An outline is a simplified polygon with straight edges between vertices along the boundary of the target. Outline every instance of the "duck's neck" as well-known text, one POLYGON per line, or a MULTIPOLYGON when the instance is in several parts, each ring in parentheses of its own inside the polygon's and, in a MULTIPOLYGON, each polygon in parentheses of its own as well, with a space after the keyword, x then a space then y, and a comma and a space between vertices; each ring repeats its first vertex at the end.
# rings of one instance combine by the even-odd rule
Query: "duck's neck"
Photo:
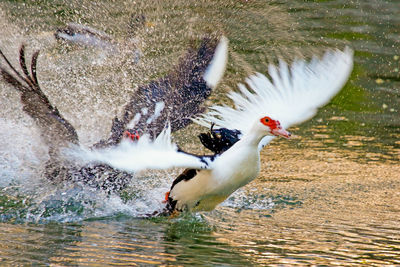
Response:
POLYGON ((259 131, 250 131, 250 132, 244 135, 240 140, 241 145, 247 146, 254 147, 258 149, 258 146, 261 141, 265 136, 265 134, 259 131))

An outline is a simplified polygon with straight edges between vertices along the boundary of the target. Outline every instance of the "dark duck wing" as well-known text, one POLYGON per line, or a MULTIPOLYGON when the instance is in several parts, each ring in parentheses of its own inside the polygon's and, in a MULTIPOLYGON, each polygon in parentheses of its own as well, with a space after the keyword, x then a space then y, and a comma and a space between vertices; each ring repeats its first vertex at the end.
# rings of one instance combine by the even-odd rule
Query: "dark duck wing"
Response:
POLYGON ((216 154, 220 154, 224 152, 234 145, 238 141, 239 141, 242 134, 239 130, 234 129, 234 130, 223 128, 214 129, 214 123, 212 125, 209 132, 199 134, 199 138, 201 142, 206 148, 210 150, 216 154))
POLYGON ((183 128, 192 122, 191 119, 205 111, 201 104, 207 99, 222 77, 224 72, 227 59, 227 40, 223 36, 219 42, 216 39, 204 38, 197 50, 189 49, 178 65, 167 75, 159 80, 153 81, 146 85, 140 86, 125 107, 121 118, 116 117, 113 121, 110 138, 101 141, 94 147, 102 147, 110 145, 114 145, 120 141, 125 131, 147 133, 155 138, 165 128, 167 120, 169 121, 173 132, 183 128))
POLYGON ((58 156, 59 149, 71 143, 74 144, 79 144, 78 136, 74 128, 60 113, 57 108, 52 105, 47 97, 43 92, 39 85, 37 77, 37 62, 39 51, 34 52, 31 61, 30 72, 28 69, 25 58, 25 47, 22 45, 19 52, 19 62, 22 73, 16 70, 0 49, 0 54, 6 63, 7 67, 0 65, 0 74, 6 82, 21 93, 21 102, 23 105, 23 109, 29 116, 33 118, 41 130, 42 137, 46 140, 49 145, 50 153, 53 156, 58 156))
MULTIPOLYGON (((126 106, 122 120, 115 118, 112 126, 110 138, 95 145, 100 148, 118 143, 122 139, 124 131, 134 129, 149 133, 153 136, 157 136, 165 126, 165 121, 170 120, 173 131, 184 127, 190 123, 190 117, 197 115, 202 111, 200 106, 209 95, 222 76, 224 71, 227 55, 227 42, 224 38, 217 46, 216 40, 204 39, 198 51, 190 50, 178 66, 165 77, 159 80, 140 87, 138 91, 126 106), (138 118, 133 126, 134 117, 138 118), (141 114, 140 118, 136 115, 141 114), (171 109, 168 105, 172 105, 171 109)), ((7 66, 0 65, 1 76, 4 80, 21 93, 21 101, 23 105, 23 110, 35 120, 48 144, 51 158, 46 165, 46 177, 57 182, 64 180, 75 182, 80 182, 109 191, 114 191, 125 187, 129 181, 132 175, 122 170, 118 170, 103 164, 90 163, 82 167, 78 167, 64 160, 60 154, 60 150, 72 144, 79 144, 78 136, 74 128, 60 113, 52 104, 39 86, 36 72, 39 50, 32 55, 30 73, 25 62, 25 50, 23 45, 20 50, 20 65, 22 73, 14 67, 0 50, 0 54, 7 66)))
POLYGON ((79 144, 78 136, 73 126, 63 117, 55 106, 53 106, 40 87, 37 78, 37 62, 39 51, 34 52, 31 60, 30 73, 28 69, 25 58, 25 49, 23 45, 20 47, 19 60, 20 66, 22 73, 18 71, 10 62, 0 49, 0 54, 7 66, 0 65, 0 73, 2 78, 15 89, 20 92, 23 109, 35 122, 39 127, 42 138, 44 138, 49 148, 50 160, 46 162, 45 177, 54 182, 59 182, 64 180, 73 181, 81 181, 95 187, 100 187, 108 191, 113 191, 122 187, 129 179, 132 175, 119 171, 115 171, 111 166, 91 164, 80 168, 78 168, 63 159, 60 153, 62 149, 72 144, 79 144), (113 173, 107 180, 101 179, 102 173, 108 172, 113 173), (114 181, 111 185, 110 181, 114 181))

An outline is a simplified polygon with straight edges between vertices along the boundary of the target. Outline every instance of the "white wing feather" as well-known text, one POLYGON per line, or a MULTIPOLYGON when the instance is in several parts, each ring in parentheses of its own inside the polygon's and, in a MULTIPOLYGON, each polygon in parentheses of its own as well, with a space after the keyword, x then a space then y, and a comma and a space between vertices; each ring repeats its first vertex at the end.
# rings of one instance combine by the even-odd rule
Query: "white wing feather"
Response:
POLYGON ((137 172, 146 169, 166 169, 174 167, 179 167, 201 169, 209 168, 211 162, 208 158, 196 156, 179 151, 177 145, 171 142, 171 132, 169 126, 153 141, 146 135, 142 136, 139 141, 133 142, 127 139, 121 141, 118 145, 111 148, 101 149, 94 149, 74 148, 68 152, 68 155, 77 158, 83 163, 94 162, 107 164, 115 168, 129 172, 137 172))
MULTIPOLYGON (((285 62, 281 61, 278 68, 272 65, 269 66, 269 73, 271 80, 259 73, 246 79, 247 84, 251 91, 244 84, 238 84, 239 92, 232 92, 228 95, 233 101, 236 109, 226 106, 212 106, 210 112, 202 117, 195 120, 199 124, 209 127, 210 123, 214 123, 219 127, 239 130, 244 134, 249 131, 255 120, 267 115, 280 121, 285 128, 304 121, 315 115, 317 108, 325 104, 340 90, 347 80, 353 66, 352 51, 347 47, 343 52, 339 51, 327 52, 322 59, 313 58, 309 64, 302 60, 294 62, 290 69, 285 62)), ((113 148, 91 150, 79 148, 68 153, 85 162, 95 162, 104 163, 116 168, 130 172, 135 172, 146 169, 165 169, 173 167, 180 167, 200 169, 212 169, 212 160, 206 157, 199 157, 179 151, 176 145, 171 142, 171 132, 169 126, 152 142, 148 136, 142 136, 138 142, 132 142, 126 139, 113 148)), ((269 136, 260 143, 260 148, 274 138, 269 136)))
MULTIPOLYGON (((246 82, 249 89, 243 84, 238 84, 239 92, 232 92, 227 95, 233 101, 235 108, 224 106, 214 106, 210 108, 210 112, 194 120, 198 124, 208 127, 213 123, 218 127, 224 127, 230 129, 238 129, 245 135, 253 125, 254 121, 264 116, 269 116, 272 118, 280 121, 282 126, 286 128, 312 118, 316 113, 318 108, 324 105, 335 95, 339 92, 346 82, 352 70, 353 64, 353 51, 346 47, 344 51, 335 50, 326 52, 321 59, 315 57, 308 63, 303 60, 298 60, 294 62, 290 68, 284 61, 280 61, 279 66, 269 65, 268 72, 271 80, 262 74, 258 73, 247 78, 246 82)), ((261 148, 274 138, 269 136, 264 138, 259 147, 261 148)))
POLYGON ((212 59, 203 76, 204 79, 209 87, 214 88, 218 85, 219 82, 222 78, 226 67, 228 55, 228 40, 226 37, 222 36, 215 50, 214 55, 212 59))
MULTIPOLYGON (((206 157, 200 157, 182 152, 178 151, 177 146, 171 142, 171 132, 169 126, 153 142, 146 136, 142 136, 138 142, 132 142, 129 140, 124 140, 114 147, 105 149, 95 149, 91 150, 82 148, 74 148, 66 153, 69 155, 79 159, 84 162, 95 162, 104 163, 118 169, 130 172, 135 172, 147 169, 165 169, 175 167, 180 167, 202 169, 209 168, 210 160, 206 157)), ((228 51, 228 39, 222 36, 216 48, 213 58, 207 68, 203 77, 207 84, 212 88, 216 87, 224 73, 227 61, 228 51)), ((159 115, 156 106, 156 110, 152 118, 159 115)))

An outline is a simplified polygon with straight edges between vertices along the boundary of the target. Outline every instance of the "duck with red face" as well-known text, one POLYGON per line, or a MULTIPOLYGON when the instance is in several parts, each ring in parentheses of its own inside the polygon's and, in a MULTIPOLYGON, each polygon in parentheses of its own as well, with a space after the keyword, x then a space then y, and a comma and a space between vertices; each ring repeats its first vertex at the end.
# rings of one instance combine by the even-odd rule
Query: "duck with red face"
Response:
POLYGON ((111 151, 98 152, 91 154, 92 159, 103 162, 126 171, 138 171, 144 169, 164 169, 172 167, 183 167, 187 169, 173 181, 170 191, 165 195, 166 208, 162 214, 167 214, 177 211, 208 211, 212 210, 239 188, 249 183, 258 176, 260 169, 260 152, 263 147, 276 137, 290 138, 292 134, 285 129, 309 119, 315 115, 320 107, 326 104, 345 84, 351 72, 353 64, 352 50, 347 49, 327 52, 322 59, 313 59, 310 63, 296 60, 290 68, 281 60, 279 67, 269 66, 269 73, 270 79, 261 74, 252 75, 246 80, 248 87, 239 83, 239 92, 230 92, 228 96, 234 104, 234 108, 227 106, 214 106, 210 108, 210 112, 194 121, 201 125, 211 127, 211 133, 200 135, 201 141, 216 154, 209 156, 198 156, 184 152, 171 142, 170 130, 164 130, 154 141, 141 137, 137 143, 131 142, 111 151))
POLYGON ((281 136, 285 138, 290 138, 291 134, 282 127, 278 121, 265 116, 254 123, 251 131, 241 137, 241 139, 234 144, 222 154, 216 155, 212 158, 212 162, 213 168, 204 170, 188 169, 183 172, 173 183, 170 190, 166 195, 167 209, 170 211, 187 211, 213 210, 217 205, 223 201, 239 188, 249 183, 258 176, 260 168, 260 159, 258 146, 261 140, 266 136, 281 136))
POLYGON ((228 95, 234 103, 235 109, 228 106, 218 106, 210 107, 211 111, 197 121, 200 125, 208 126, 212 125, 211 134, 199 136, 201 140, 208 148, 217 148, 220 152, 210 158, 211 162, 206 170, 188 169, 175 180, 166 196, 167 207, 168 211, 181 210, 200 211, 213 209, 239 188, 249 183, 258 176, 260 168, 260 150, 274 138, 280 136, 289 139, 292 135, 285 128, 298 124, 311 118, 316 114, 318 108, 326 104, 345 84, 351 72, 353 65, 352 51, 346 47, 345 51, 328 51, 321 60, 314 58, 312 62, 295 61, 290 68, 282 60, 278 68, 271 65, 269 69, 270 79, 261 74, 250 76, 246 81, 251 90, 242 84, 239 84, 240 93, 232 92, 228 95), (213 131, 214 126, 221 127, 213 131))

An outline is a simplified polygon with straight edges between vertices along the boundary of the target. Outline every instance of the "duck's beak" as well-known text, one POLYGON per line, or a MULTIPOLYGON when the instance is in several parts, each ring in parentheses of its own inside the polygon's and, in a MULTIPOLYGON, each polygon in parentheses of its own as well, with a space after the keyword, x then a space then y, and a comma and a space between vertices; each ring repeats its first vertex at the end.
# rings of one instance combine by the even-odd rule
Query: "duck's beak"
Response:
POLYGON ((274 129, 270 132, 274 135, 277 136, 281 136, 287 139, 289 139, 291 137, 291 133, 287 131, 281 127, 278 127, 274 129))

